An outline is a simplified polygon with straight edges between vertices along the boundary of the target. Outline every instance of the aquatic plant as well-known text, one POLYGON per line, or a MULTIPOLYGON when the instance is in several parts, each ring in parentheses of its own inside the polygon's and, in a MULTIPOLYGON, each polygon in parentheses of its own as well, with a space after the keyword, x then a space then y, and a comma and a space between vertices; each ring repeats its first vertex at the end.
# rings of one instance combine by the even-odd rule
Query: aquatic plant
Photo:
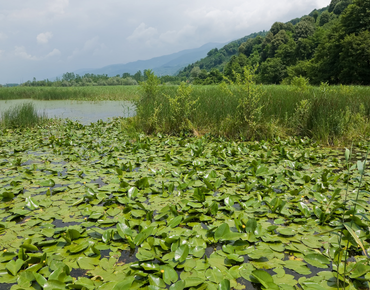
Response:
POLYGON ((1 113, 1 126, 6 129, 25 128, 32 127, 40 124, 45 121, 47 117, 43 114, 39 114, 33 104, 34 103, 26 102, 9 108, 9 109, 1 113))

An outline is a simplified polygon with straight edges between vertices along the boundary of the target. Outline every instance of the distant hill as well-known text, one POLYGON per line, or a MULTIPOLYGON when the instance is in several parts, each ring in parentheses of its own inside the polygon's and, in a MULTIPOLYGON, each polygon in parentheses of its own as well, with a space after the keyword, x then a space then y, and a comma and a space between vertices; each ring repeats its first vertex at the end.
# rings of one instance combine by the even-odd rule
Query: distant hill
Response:
POLYGON ((178 75, 183 76, 190 77, 191 70, 195 67, 200 67, 200 69, 204 69, 208 71, 214 68, 218 69, 222 71, 225 65, 230 61, 231 57, 238 54, 238 50, 240 45, 245 42, 249 39, 254 38, 258 36, 265 37, 268 32, 266 31, 260 31, 262 32, 255 33, 245 36, 241 38, 228 43, 220 48, 213 49, 209 51, 205 57, 195 62, 190 64, 180 71, 178 75))
POLYGON ((140 60, 123 64, 116 64, 107 66, 97 69, 81 69, 74 72, 75 73, 81 75, 88 73, 99 75, 104 74, 111 76, 121 75, 125 73, 135 74, 138 70, 152 69, 158 76, 167 75, 175 75, 180 70, 186 66, 206 56, 211 49, 224 47, 225 43, 208 43, 198 48, 183 50, 176 53, 153 58, 148 60, 140 60))

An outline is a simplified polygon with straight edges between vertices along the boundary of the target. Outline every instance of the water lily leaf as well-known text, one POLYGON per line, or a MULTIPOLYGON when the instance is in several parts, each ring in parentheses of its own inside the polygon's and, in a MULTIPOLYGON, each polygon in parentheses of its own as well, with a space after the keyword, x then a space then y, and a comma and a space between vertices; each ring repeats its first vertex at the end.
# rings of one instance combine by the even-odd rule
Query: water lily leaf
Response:
POLYGON ((289 269, 293 270, 298 273, 302 275, 307 275, 311 274, 311 272, 309 268, 308 268, 304 262, 297 260, 288 260, 283 262, 286 264, 283 266, 289 269))
POLYGON ((128 236, 133 237, 133 233, 131 229, 124 223, 118 223, 116 226, 118 233, 121 237, 121 238, 125 239, 127 235, 128 236))
POLYGON ((183 216, 178 216, 174 218, 168 223, 168 225, 169 227, 174 228, 178 226, 181 222, 183 218, 183 216))
POLYGON ((16 276, 18 272, 21 268, 25 262, 21 259, 17 259, 16 261, 12 260, 5 265, 6 269, 14 276, 16 276))
POLYGON ((235 204, 234 203, 233 199, 229 196, 230 197, 226 197, 224 200, 225 205, 231 207, 235 204))
POLYGON ((143 242, 145 240, 151 235, 155 227, 154 226, 150 226, 152 227, 149 227, 143 231, 141 232, 135 237, 134 242, 136 246, 141 245, 143 242))
MULTIPOLYGON (((22 287, 29 287, 31 286, 31 282, 35 280, 35 277, 33 272, 28 271, 25 271, 21 272, 17 280, 18 285, 22 287)), ((46 278, 45 281, 46 283, 46 278)), ((42 286, 41 283, 40 285, 42 286)))
POLYGON ((197 286, 203 283, 205 280, 199 277, 190 277, 186 278, 185 282, 185 286, 186 288, 193 287, 197 286))
POLYGON ((261 284, 267 289, 275 290, 279 290, 279 288, 274 282, 272 276, 268 273, 262 270, 254 270, 252 273, 252 277, 254 277, 256 281, 257 282, 261 284))
POLYGON ((230 290, 230 281, 226 279, 225 279, 223 280, 222 280, 220 284, 219 284, 217 289, 220 290, 230 290))
POLYGON ((135 187, 131 187, 128 191, 128 197, 131 199, 133 199, 137 197, 138 193, 138 189, 135 187))
POLYGON ((171 285, 172 284, 178 280, 178 275, 176 271, 172 268, 169 266, 165 266, 167 265, 163 266, 162 265, 161 269, 163 273, 163 280, 167 285, 171 285))
POLYGON ((324 256, 318 253, 312 253, 314 254, 309 254, 305 256, 304 255, 304 260, 308 263, 315 267, 320 268, 327 268, 327 265, 330 264, 330 261, 324 256))
POLYGON ((135 277, 131 276, 129 277, 125 277, 124 280, 119 282, 114 286, 112 290, 117 290, 130 289, 130 288, 133 283, 135 279, 135 277))
POLYGON ((212 268, 214 269, 208 269, 206 272, 206 278, 210 281, 218 284, 219 283, 223 280, 223 275, 220 270, 216 267, 212 268))
POLYGON ((370 266, 366 265, 361 262, 357 262, 354 268, 351 272, 350 277, 354 279, 358 278, 364 275, 369 272, 370 272, 370 266))
POLYGON ((30 197, 26 197, 25 202, 26 200, 26 205, 29 209, 34 210, 40 208, 39 204, 31 197, 29 196, 30 197))
POLYGON ((54 180, 50 179, 46 180, 44 180, 39 183, 40 186, 47 187, 54 187, 55 185, 55 184, 54 180))
POLYGON ((179 261, 180 263, 186 260, 187 257, 189 253, 189 248, 187 244, 183 245, 180 246, 180 247, 176 249, 174 259, 176 260, 174 261, 179 261))
POLYGON ((160 288, 165 288, 166 286, 162 278, 159 277, 152 274, 151 273, 148 277, 148 278, 150 285, 156 286, 160 288))
POLYGON ((228 224, 226 223, 224 223, 217 228, 214 234, 214 237, 216 241, 221 240, 235 240, 239 239, 241 235, 239 233, 231 232, 228 224))
POLYGON ((313 281, 307 280, 299 284, 303 285, 302 286, 304 290, 324 290, 327 288, 324 288, 319 284, 313 281))
POLYGON ((78 230, 74 229, 68 229, 66 232, 66 233, 72 241, 75 240, 79 239, 81 236, 80 232, 78 230))
POLYGON ((177 282, 171 286, 170 286, 169 290, 183 290, 185 287, 185 282, 181 280, 177 282))
POLYGON ((89 243, 87 242, 82 242, 82 243, 75 245, 71 245, 69 248, 69 252, 73 254, 78 253, 85 250, 89 247, 89 243))
POLYGON ((47 285, 47 280, 40 274, 39 273, 26 271, 25 273, 32 273, 36 281, 41 287, 45 288, 46 283, 47 285))
POLYGON ((278 228, 277 231, 281 234, 287 236, 292 236, 296 235, 296 231, 294 229, 288 228, 278 228))
POLYGON ((96 263, 96 260, 93 258, 83 257, 81 257, 77 259, 77 262, 79 266, 81 269, 90 270, 95 268, 95 265, 98 264, 98 262, 96 263))
POLYGON ((150 187, 150 185, 148 177, 144 177, 140 179, 135 182, 136 187, 138 187, 140 189, 144 189, 150 187))

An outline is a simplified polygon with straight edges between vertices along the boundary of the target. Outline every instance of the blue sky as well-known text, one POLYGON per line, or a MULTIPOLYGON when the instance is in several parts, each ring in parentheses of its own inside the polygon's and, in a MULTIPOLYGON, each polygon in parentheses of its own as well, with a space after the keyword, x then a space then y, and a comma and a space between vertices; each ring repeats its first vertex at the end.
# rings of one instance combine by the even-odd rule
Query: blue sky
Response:
POLYGON ((217 42, 221 43, 236 39, 257 31, 268 30, 275 21, 285 22, 309 13, 314 9, 327 6, 331 0, 262 0, 258 1, 244 0, 230 0, 226 1, 212 0, 138 0, 134 1, 120 0, 107 0, 103 1, 89 0, 14 0, 0 2, 0 84, 31 80, 34 76, 38 79, 52 78, 65 72, 86 68, 97 68, 112 64, 125 63, 141 59, 146 59, 171 53, 190 48, 195 48, 209 42, 217 42))

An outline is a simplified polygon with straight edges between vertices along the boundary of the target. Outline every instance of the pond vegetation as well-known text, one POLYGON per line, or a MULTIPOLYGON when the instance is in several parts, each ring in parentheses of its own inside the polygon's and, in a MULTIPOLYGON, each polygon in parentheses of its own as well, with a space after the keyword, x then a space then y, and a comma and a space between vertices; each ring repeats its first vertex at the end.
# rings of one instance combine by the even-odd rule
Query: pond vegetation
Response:
POLYGON ((20 104, 10 107, 7 111, 1 112, 0 126, 4 129, 27 128, 35 126, 40 124, 44 122, 47 118, 44 114, 39 114, 33 104, 29 102, 24 103, 20 104))
POLYGON ((0 282, 12 289, 211 289, 362 289, 368 289, 370 244, 369 235, 369 193, 370 177, 365 168, 368 147, 363 143, 355 143, 352 150, 325 148, 307 138, 277 138, 270 141, 242 141, 211 137, 149 136, 124 133, 120 118, 107 123, 99 122, 86 126, 73 122, 60 123, 54 120, 42 127, 25 130, 2 130, 0 138, 0 199, 0 282))

